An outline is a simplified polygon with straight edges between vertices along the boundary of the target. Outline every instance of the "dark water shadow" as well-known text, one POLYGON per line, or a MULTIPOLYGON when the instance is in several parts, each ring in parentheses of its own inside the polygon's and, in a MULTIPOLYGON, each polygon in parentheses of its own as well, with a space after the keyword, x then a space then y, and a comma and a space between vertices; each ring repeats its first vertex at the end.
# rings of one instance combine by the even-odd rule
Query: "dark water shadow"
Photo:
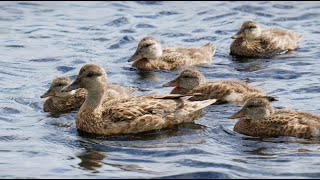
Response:
POLYGON ((175 127, 158 130, 152 130, 152 131, 128 134, 118 135, 111 135, 107 136, 103 135, 98 135, 90 133, 85 132, 80 130, 77 131, 79 136, 85 137, 86 138, 103 140, 110 141, 139 141, 144 140, 142 141, 154 140, 173 137, 175 136, 179 136, 195 134, 198 132, 193 130, 201 130, 205 128, 206 128, 206 126, 194 123, 184 123, 182 124, 177 125, 173 126, 175 127))
POLYGON ((78 164, 79 166, 87 170, 93 170, 97 172, 100 172, 97 170, 103 166, 102 161, 106 156, 104 153, 90 149, 86 149, 86 151, 82 152, 76 156, 82 161, 79 163, 78 164))

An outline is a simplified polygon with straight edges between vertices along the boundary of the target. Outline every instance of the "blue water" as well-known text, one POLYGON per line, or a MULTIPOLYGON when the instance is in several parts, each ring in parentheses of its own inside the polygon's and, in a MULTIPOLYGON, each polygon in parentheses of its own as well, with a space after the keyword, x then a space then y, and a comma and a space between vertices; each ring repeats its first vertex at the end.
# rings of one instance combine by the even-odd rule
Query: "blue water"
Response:
POLYGON ((279 97, 279 101, 273 103, 273 107, 286 107, 320 114, 319 52, 320 2, 141 2, 91 2, 0 2, 0 148, 0 178, 196 178, 320 178, 320 141, 287 137, 262 139, 249 137, 233 132, 233 126, 237 122, 226 118, 241 108, 237 105, 228 104, 211 106, 204 111, 204 115, 193 124, 187 124, 173 129, 128 136, 101 138, 88 137, 78 133, 75 127, 75 112, 54 117, 42 111, 43 100, 39 98, 47 89, 53 78, 64 75, 74 78, 82 66, 87 63, 94 63, 106 68, 110 82, 126 86, 135 86, 141 89, 137 94, 156 92, 164 94, 170 92, 171 88, 164 88, 160 86, 180 72, 157 71, 144 74, 133 69, 127 59, 133 54, 140 39, 146 36, 154 36, 167 45, 193 47, 212 42, 218 47, 211 65, 197 67, 209 79, 233 79, 248 80, 253 85, 263 88, 267 93, 279 97), (229 55, 230 38, 240 27, 244 20, 255 20, 263 26, 274 27, 291 30, 303 35, 303 39, 298 50, 290 54, 285 54, 269 59, 236 59, 229 55))

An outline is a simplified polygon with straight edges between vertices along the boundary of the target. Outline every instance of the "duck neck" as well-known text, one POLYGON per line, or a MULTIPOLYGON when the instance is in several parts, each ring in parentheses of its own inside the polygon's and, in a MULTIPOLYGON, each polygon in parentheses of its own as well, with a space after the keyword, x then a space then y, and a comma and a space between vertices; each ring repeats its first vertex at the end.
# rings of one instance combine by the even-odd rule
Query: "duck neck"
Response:
POLYGON ((105 91, 104 84, 96 84, 94 88, 90 89, 87 89, 88 92, 84 103, 81 107, 82 108, 88 109, 92 109, 92 110, 96 109, 100 107, 102 103, 102 101, 104 94, 105 91))

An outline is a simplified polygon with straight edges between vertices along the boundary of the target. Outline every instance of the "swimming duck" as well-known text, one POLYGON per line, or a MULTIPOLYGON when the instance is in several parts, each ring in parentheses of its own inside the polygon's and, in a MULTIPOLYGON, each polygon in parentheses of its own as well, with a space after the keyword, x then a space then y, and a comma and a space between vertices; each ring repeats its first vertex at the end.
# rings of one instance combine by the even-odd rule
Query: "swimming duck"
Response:
POLYGON ((80 130, 89 133, 100 135, 111 135, 120 134, 135 133, 166 128, 185 122, 193 122, 200 114, 202 109, 216 101, 215 99, 203 101, 194 102, 181 98, 181 95, 170 95, 166 96, 158 95, 151 95, 135 96, 119 99, 113 99, 109 101, 101 101, 106 91, 105 86, 105 78, 106 74, 103 68, 93 64, 88 64, 83 66, 79 72, 77 79, 70 85, 62 90, 65 92, 74 90, 78 88, 85 88, 88 92, 85 101, 77 114, 76 121, 76 127, 80 130))
POLYGON ((46 112, 66 112, 74 110, 80 108, 83 103, 85 99, 86 94, 86 90, 84 89, 79 89, 68 92, 61 92, 61 90, 72 82, 72 80, 68 77, 58 77, 52 80, 49 90, 42 95, 41 94, 41 98, 45 98, 49 97, 45 102, 43 106, 43 110, 46 112))
MULTIPOLYGON (((68 92, 61 92, 62 89, 72 83, 72 80, 68 77, 58 77, 53 80, 49 89, 49 90, 42 95, 41 98, 45 98, 50 97, 45 102, 43 106, 44 111, 47 112, 68 112, 70 111, 79 109, 84 102, 87 93, 85 89, 82 88, 68 92)), ((106 86, 106 94, 105 92, 104 100, 108 100, 108 99, 128 97, 131 95, 134 90, 135 89, 129 88, 125 88, 115 84, 107 83, 106 86)))
POLYGON ((253 97, 267 97, 271 100, 276 100, 276 98, 271 96, 267 96, 260 88, 252 86, 244 82, 237 80, 226 80, 210 81, 206 81, 205 78, 199 70, 193 69, 188 68, 181 71, 179 75, 173 80, 163 85, 163 87, 175 87, 171 92, 171 94, 187 94, 198 93, 200 94, 195 96, 189 99, 192 100, 198 100, 213 99, 217 99, 219 103, 236 102, 244 103, 248 98, 253 97))
POLYGON ((230 54, 233 55, 242 56, 255 57, 270 56, 287 52, 296 49, 301 38, 302 37, 294 32, 278 29, 269 29, 261 28, 259 24, 255 22, 251 21, 245 21, 242 25, 241 29, 232 37, 233 41, 230 47, 230 54))
POLYGON ((162 47, 159 41, 152 37, 147 36, 140 41, 136 51, 132 57, 127 61, 131 62, 134 61, 132 65, 138 69, 147 70, 154 70, 158 69, 165 70, 172 70, 179 66, 185 65, 190 66, 198 64, 211 64, 212 58, 216 50, 216 48, 212 43, 208 43, 204 45, 199 48, 188 48, 166 47, 162 47))
POLYGON ((240 118, 240 120, 236 123, 234 127, 234 131, 243 134, 251 136, 262 137, 267 137, 290 136, 299 137, 303 138, 320 137, 320 115, 317 115, 301 111, 292 110, 288 109, 283 109, 277 110, 273 109, 268 100, 264 98, 252 98, 248 99, 241 110, 228 118, 231 119, 240 118))

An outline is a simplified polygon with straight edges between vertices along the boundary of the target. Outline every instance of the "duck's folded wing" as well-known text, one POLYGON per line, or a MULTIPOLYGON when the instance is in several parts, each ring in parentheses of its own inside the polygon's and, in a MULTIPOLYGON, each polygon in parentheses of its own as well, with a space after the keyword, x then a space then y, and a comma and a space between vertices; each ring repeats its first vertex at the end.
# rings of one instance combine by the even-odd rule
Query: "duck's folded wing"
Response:
POLYGON ((305 122, 301 116, 297 114, 293 114, 289 111, 286 113, 274 115, 271 117, 266 121, 261 121, 261 124, 265 125, 270 133, 275 133, 279 135, 291 136, 306 137, 310 137, 312 133, 311 134, 310 122, 305 122))
POLYGON ((295 33, 289 32, 283 30, 275 29, 270 29, 272 30, 264 31, 262 37, 261 35, 260 43, 261 47, 268 53, 280 54, 283 53, 287 52, 288 50, 292 50, 296 48, 297 48, 298 45, 297 44, 299 40, 299 38, 295 33))
POLYGON ((210 82, 212 83, 207 83, 198 87, 193 90, 192 89, 192 93, 201 93, 201 95, 198 95, 190 99, 193 100, 198 100, 213 99, 217 99, 221 100, 225 97, 229 95, 234 92, 241 93, 242 93, 241 89, 232 87, 232 86, 227 84, 216 82, 218 83, 210 82))
POLYGON ((164 116, 168 115, 176 110, 177 103, 173 100, 166 100, 154 99, 146 97, 136 97, 131 99, 124 102, 116 103, 113 105, 108 105, 105 109, 103 113, 104 119, 107 119, 113 122, 124 121, 132 121, 141 117, 145 115, 157 115, 164 116))
POLYGON ((82 107, 80 106, 84 103, 86 95, 87 95, 87 93, 85 89, 78 89, 72 97, 67 100, 65 106, 66 104, 66 108, 67 107, 73 108, 71 107, 77 108, 82 107))

